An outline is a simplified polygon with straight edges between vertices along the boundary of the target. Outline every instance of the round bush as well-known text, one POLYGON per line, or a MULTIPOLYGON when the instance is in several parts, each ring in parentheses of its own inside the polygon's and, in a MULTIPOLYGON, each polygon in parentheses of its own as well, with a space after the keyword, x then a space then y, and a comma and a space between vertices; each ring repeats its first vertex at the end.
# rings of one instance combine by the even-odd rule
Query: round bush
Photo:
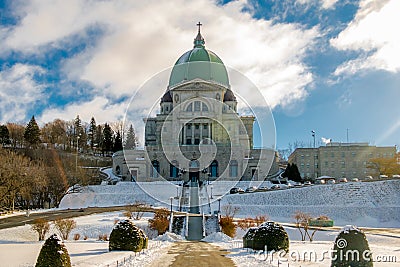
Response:
POLYGON ((70 257, 66 248, 62 240, 57 234, 54 234, 47 239, 42 247, 37 260, 35 267, 71 267, 70 257))
POLYGON ((267 222, 262 224, 258 227, 253 227, 249 229, 243 238, 243 243, 244 247, 251 248, 255 250, 263 250, 267 249, 268 252, 272 250, 277 251, 283 250, 288 252, 289 248, 289 241, 288 234, 280 224, 273 222, 267 222))
POLYGON ((354 226, 345 226, 341 231, 337 237, 334 245, 331 266, 334 267, 373 267, 372 254, 370 250, 368 242, 365 235, 361 230, 354 226))
POLYGON ((118 250, 139 252, 147 246, 147 237, 142 230, 135 226, 131 221, 127 220, 122 220, 116 224, 110 235, 109 242, 109 249, 110 251, 114 250, 118 250))

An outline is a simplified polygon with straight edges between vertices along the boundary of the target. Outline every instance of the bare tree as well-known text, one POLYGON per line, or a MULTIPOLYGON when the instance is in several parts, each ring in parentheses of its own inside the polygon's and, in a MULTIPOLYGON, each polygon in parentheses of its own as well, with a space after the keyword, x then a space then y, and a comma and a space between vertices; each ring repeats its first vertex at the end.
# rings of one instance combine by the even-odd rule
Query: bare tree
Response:
POLYGON ((14 123, 7 123, 7 127, 9 131, 9 135, 12 147, 15 148, 19 147, 23 147, 24 142, 24 138, 25 126, 20 124, 14 123))
POLYGON ((32 230, 33 230, 37 232, 39 236, 39 241, 43 241, 47 232, 49 231, 50 225, 48 221, 40 218, 35 220, 32 226, 32 230))
POLYGON ((222 211, 225 217, 228 217, 233 218, 239 210, 239 208, 237 207, 235 207, 230 204, 226 205, 222 207, 222 211))
POLYGON ((66 240, 68 239, 69 235, 74 228, 76 228, 76 222, 72 219, 59 219, 54 222, 55 226, 57 229, 61 234, 63 239, 66 240))
POLYGON ((301 235, 301 241, 305 241, 307 237, 311 243, 312 242, 315 234, 315 233, 322 228, 318 227, 313 227, 311 230, 309 223, 312 218, 310 214, 299 211, 296 211, 293 217, 294 217, 295 221, 296 229, 297 227, 301 235), (310 230, 312 231, 310 235, 310 230))

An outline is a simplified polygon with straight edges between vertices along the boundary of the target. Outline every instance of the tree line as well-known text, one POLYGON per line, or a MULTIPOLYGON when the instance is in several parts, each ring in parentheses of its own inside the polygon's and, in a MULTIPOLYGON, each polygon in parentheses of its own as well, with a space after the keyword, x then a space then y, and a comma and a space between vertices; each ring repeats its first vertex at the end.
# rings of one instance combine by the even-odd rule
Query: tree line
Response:
POLYGON ((16 123, 8 123, 4 125, 0 125, 0 143, 3 147, 22 148, 27 148, 50 147, 70 151, 78 150, 83 153, 90 153, 106 155, 124 149, 135 149, 138 143, 134 129, 132 125, 126 130, 123 129, 123 122, 118 122, 101 124, 97 125, 94 117, 91 118, 90 122, 83 122, 78 115, 74 120, 68 121, 56 119, 52 122, 47 123, 40 129, 33 115, 31 119, 26 126, 16 123))
POLYGON ((34 115, 26 126, 15 123, 8 123, 0 126, 0 210, 13 210, 17 208, 47 208, 51 206, 58 206, 62 198, 72 186, 79 185, 97 184, 101 182, 99 167, 111 166, 111 159, 106 156, 113 152, 126 148, 133 149, 138 145, 132 124, 124 135, 121 123, 104 124, 98 125, 93 117, 89 123, 82 122, 78 115, 73 121, 65 121, 58 119, 46 124, 41 128, 37 124, 34 115))

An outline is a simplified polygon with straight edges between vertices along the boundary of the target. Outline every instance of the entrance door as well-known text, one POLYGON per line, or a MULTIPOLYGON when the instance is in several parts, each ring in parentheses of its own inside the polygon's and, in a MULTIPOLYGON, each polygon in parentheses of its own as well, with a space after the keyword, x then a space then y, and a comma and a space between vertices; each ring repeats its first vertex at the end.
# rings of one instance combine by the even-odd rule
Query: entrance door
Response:
POLYGON ((135 182, 137 180, 137 176, 138 172, 137 169, 134 169, 130 171, 131 173, 131 182, 135 182))
POLYGON ((189 178, 191 182, 197 182, 199 179, 199 172, 197 171, 195 172, 189 172, 189 178))

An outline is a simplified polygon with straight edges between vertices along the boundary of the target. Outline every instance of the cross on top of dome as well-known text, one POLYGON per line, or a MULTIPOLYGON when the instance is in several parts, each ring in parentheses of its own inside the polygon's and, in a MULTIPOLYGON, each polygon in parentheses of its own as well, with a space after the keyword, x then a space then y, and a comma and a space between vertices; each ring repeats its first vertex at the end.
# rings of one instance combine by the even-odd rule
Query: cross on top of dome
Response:
POLYGON ((200 32, 200 29, 202 25, 199 21, 196 25, 198 26, 198 33, 195 39, 194 40, 194 47, 204 47, 205 43, 205 41, 200 32))

